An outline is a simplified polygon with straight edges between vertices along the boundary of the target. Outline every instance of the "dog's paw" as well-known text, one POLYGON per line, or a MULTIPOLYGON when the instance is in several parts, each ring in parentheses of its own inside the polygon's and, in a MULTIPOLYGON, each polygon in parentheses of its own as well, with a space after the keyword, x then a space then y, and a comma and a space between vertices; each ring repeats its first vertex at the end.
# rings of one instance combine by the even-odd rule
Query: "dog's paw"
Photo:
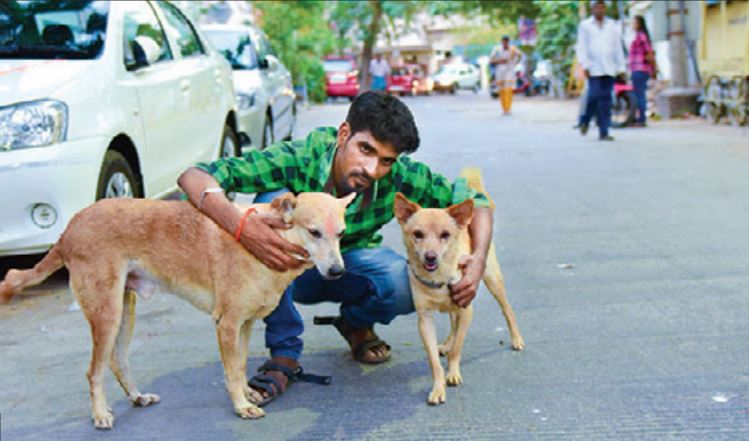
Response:
POLYGON ((444 386, 439 387, 434 387, 430 393, 427 401, 429 405, 436 405, 444 403, 446 400, 446 394, 444 386))
POLYGON ((257 391, 248 386, 243 387, 243 392, 245 397, 249 402, 253 404, 257 404, 261 402, 263 399, 262 395, 257 391))
POLYGON ((235 408, 237 415, 244 419, 255 419, 260 418, 265 416, 265 412, 257 406, 253 404, 249 404, 249 405, 241 407, 235 408))
POLYGON ((520 351, 524 349, 525 348, 525 344, 523 338, 520 336, 517 337, 512 339, 512 344, 511 346, 513 350, 520 351))
POLYGON ((448 372, 446 376, 446 382, 448 386, 457 386, 461 384, 463 380, 461 375, 460 372, 448 372))
POLYGON ((114 417, 112 412, 109 408, 103 412, 93 413, 92 418, 95 428, 101 430, 108 430, 112 429, 114 422, 114 417))
POLYGON ((160 402, 160 397, 155 394, 151 394, 145 393, 147 394, 138 393, 140 394, 130 396, 130 400, 133 406, 138 407, 147 407, 153 404, 160 402))

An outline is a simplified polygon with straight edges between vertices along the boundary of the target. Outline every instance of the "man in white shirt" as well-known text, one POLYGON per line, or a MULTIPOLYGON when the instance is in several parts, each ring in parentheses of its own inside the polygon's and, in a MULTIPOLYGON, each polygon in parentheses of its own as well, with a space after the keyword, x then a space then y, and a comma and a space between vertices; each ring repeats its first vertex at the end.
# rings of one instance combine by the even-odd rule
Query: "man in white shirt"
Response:
POLYGON ((583 67, 588 83, 588 98, 585 112, 581 119, 580 130, 584 136, 587 132, 593 113, 597 111, 597 122, 599 129, 599 139, 609 141, 614 140, 608 133, 611 116, 611 101, 615 76, 625 73, 626 67, 620 30, 617 22, 605 16, 606 5, 603 0, 595 1, 592 10, 592 16, 580 23, 578 31, 578 38, 576 50, 579 64, 583 67))
POLYGON ((383 59, 381 54, 377 53, 374 60, 370 61, 369 72, 372 78, 371 90, 378 91, 385 91, 387 83, 386 78, 390 73, 390 67, 387 61, 383 59))

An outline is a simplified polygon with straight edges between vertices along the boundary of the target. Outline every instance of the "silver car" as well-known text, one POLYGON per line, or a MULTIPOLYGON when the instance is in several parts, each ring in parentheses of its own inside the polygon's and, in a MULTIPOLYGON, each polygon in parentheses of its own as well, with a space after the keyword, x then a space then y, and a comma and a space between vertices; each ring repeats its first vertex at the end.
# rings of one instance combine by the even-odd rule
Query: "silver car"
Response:
POLYGON ((265 34, 256 27, 241 25, 205 25, 200 28, 210 42, 231 64, 233 71, 233 79, 239 111, 239 136, 243 147, 250 146, 262 149, 278 140, 288 140, 293 136, 296 114, 295 96, 290 72, 279 60, 273 51, 265 34))

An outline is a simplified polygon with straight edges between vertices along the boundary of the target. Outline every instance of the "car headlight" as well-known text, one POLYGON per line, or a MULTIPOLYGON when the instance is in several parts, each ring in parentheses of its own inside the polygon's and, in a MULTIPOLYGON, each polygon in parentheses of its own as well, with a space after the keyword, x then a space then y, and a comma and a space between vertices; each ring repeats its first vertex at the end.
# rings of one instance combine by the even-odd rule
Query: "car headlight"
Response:
POLYGON ((249 94, 245 93, 241 93, 237 92, 236 95, 236 99, 239 110, 245 110, 255 105, 255 92, 249 94))
POLYGON ((40 100, 38 101, 26 102, 0 108, 0 151, 45 146, 64 141, 67 135, 68 111, 67 106, 62 102, 55 100, 40 100))

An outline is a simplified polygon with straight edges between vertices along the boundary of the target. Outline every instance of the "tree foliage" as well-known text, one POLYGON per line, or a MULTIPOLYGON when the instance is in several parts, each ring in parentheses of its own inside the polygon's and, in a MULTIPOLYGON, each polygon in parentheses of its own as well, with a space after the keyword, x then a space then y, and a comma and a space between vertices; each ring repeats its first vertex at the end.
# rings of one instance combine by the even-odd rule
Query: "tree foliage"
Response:
POLYGON ((539 12, 537 27, 537 41, 536 50, 541 58, 550 60, 554 76, 564 84, 569 76, 574 58, 574 46, 576 42, 579 19, 578 8, 580 3, 576 0, 561 0, 552 2, 538 2, 539 12))
POLYGON ((336 41, 338 52, 342 54, 345 50, 356 48, 348 39, 349 35, 363 43, 361 52, 360 65, 361 81, 365 88, 369 85, 369 64, 373 54, 373 50, 378 38, 386 27, 395 28, 394 19, 401 18, 408 24, 416 13, 427 9, 440 2, 411 0, 370 0, 366 1, 350 0, 341 0, 333 3, 333 8, 330 15, 331 24, 337 35, 336 41))
POLYGON ((323 56, 332 52, 335 47, 335 37, 325 18, 327 1, 263 1, 254 3, 254 7, 261 11, 261 27, 268 36, 273 47, 280 59, 290 71, 295 85, 307 85, 309 96, 313 101, 321 101, 325 99, 324 73, 321 60, 323 56))

